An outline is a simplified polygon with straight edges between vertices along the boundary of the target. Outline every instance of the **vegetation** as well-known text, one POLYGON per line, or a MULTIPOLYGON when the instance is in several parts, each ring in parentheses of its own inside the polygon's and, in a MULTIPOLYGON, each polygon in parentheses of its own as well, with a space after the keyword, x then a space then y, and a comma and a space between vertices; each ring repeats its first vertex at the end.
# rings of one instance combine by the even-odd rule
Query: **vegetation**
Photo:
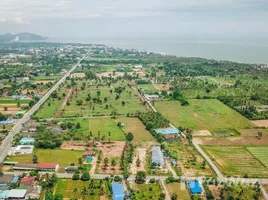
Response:
POLYGON ((148 113, 139 113, 138 116, 139 118, 143 123, 146 127, 147 130, 155 129, 160 128, 165 128, 169 126, 169 121, 163 117, 160 113, 150 112, 146 112, 148 113))

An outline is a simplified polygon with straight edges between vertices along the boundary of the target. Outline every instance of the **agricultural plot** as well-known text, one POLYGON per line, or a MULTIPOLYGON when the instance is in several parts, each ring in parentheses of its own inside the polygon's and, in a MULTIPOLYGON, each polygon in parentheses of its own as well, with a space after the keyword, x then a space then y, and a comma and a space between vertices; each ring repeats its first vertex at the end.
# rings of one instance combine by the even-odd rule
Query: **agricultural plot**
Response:
POLYGON ((160 195, 163 193, 159 184, 134 184, 132 187, 133 191, 132 195, 134 196, 133 198, 137 200, 144 200, 155 199, 159 199, 160 195))
POLYGON ((254 137, 260 136, 257 134, 262 133, 260 134, 264 137, 268 136, 268 131, 264 129, 242 129, 244 130, 239 130, 239 134, 240 132, 241 136, 246 137, 252 137, 256 136, 254 137))
POLYGON ((268 168, 268 147, 247 147, 247 150, 255 157, 267 168, 268 168))
POLYGON ((112 111, 116 111, 118 115, 125 115, 129 113, 136 113, 137 111, 144 112, 146 111, 146 108, 140 100, 136 91, 132 88, 128 86, 128 81, 120 82, 111 84, 111 86, 105 85, 107 86, 86 86, 83 91, 80 86, 82 82, 78 82, 79 87, 73 88, 73 92, 68 100, 69 104, 64 107, 63 117, 78 116, 100 116, 107 115, 105 116, 111 115, 112 111), (78 100, 82 100, 82 104, 77 105, 78 100), (120 90, 120 94, 117 92, 115 90, 120 90), (120 89, 125 88, 122 90, 120 89))
POLYGON ((138 89, 142 89, 143 90, 145 94, 154 94, 158 92, 158 90, 151 84, 139 84, 137 85, 138 89))
POLYGON ((159 101, 155 102, 155 106, 158 111, 165 117, 169 120, 176 126, 181 126, 189 128, 195 130, 207 130, 212 131, 223 130, 238 129, 251 128, 252 124, 244 117, 219 101, 214 99, 208 100, 189 100, 190 106, 181 106, 179 101, 159 101))
MULTIPOLYGON (((243 176, 247 175, 250 177, 267 177, 268 175, 268 169, 261 163, 252 155, 247 150, 247 149, 243 147, 227 146, 229 147, 223 146, 203 146, 203 148, 206 152, 208 154, 221 170, 224 174, 234 176, 243 176)), ((266 158, 261 158, 264 159, 266 158)))
POLYGON ((62 194, 64 199, 90 199, 94 200, 105 199, 110 195, 110 192, 108 186, 108 182, 104 180, 105 181, 96 180, 92 180, 95 186, 91 189, 89 189, 90 185, 90 181, 85 182, 81 181, 74 181, 70 179, 60 179, 57 184, 56 186, 55 193, 58 194, 62 194), (100 192, 103 191, 103 193, 100 192))
POLYGON ((110 138, 111 141, 124 141, 125 137, 123 131, 119 128, 114 120, 110 118, 101 118, 83 119, 75 118, 77 119, 72 119, 64 120, 64 122, 70 122, 74 124, 75 125, 76 123, 80 123, 81 128, 78 129, 74 127, 71 130, 70 128, 68 133, 74 136, 74 138, 79 138, 88 136, 90 133, 92 134, 91 139, 95 138, 95 137, 106 141, 110 138), (110 135, 109 137, 109 133, 110 131, 110 135))
MULTIPOLYGON (((35 155, 37 155, 39 164, 40 163, 58 163, 61 167, 65 166, 64 167, 68 166, 72 163, 78 164, 78 159, 83 156, 83 151, 60 150, 58 149, 36 149, 34 152, 35 155)), ((20 155, 16 156, 10 156, 5 159, 8 161, 21 162, 32 163, 32 156, 34 155, 20 155)))
POLYGON ((133 141, 140 142, 153 141, 155 140, 153 136, 145 129, 145 127, 141 121, 137 118, 120 118, 116 121, 121 122, 125 123, 123 129, 125 133, 131 132, 134 136, 134 137, 133 141))
POLYGON ((185 184, 186 183, 168 183, 170 184, 166 184, 166 187, 168 191, 170 196, 173 194, 177 194, 178 198, 181 200, 190 200, 191 198, 191 197, 187 188, 185 184))

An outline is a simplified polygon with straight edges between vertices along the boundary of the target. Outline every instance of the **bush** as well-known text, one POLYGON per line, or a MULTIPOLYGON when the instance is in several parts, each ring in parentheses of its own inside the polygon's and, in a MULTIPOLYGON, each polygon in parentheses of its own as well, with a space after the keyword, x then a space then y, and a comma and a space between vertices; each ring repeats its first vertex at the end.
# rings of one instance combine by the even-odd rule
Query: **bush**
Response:
POLYGON ((151 183, 155 183, 156 182, 155 178, 152 178, 148 181, 151 183))

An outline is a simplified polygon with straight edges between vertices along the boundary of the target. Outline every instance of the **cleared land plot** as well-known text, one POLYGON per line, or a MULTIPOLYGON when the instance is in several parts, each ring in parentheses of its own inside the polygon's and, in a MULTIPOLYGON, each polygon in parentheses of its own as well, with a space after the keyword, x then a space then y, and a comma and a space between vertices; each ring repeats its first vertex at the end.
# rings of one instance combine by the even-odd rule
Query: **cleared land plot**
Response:
POLYGON ((252 124, 244 117, 237 112, 231 109, 219 101, 214 99, 208 100, 189 100, 190 106, 181 106, 179 101, 159 101, 155 102, 155 106, 158 111, 165 117, 169 120, 176 126, 181 126, 189 128, 195 130, 209 130, 211 131, 222 130, 251 128, 252 124))
POLYGON ((155 140, 153 136, 145 129, 145 127, 141 121, 137 118, 120 118, 116 121, 121 122, 122 122, 126 125, 123 128, 124 132, 127 133, 129 132, 133 133, 134 137, 134 140, 132 141, 142 142, 149 141, 153 141, 155 140))
POLYGON ((203 148, 212 159, 214 161, 224 174, 234 176, 243 176, 247 174, 250 177, 267 177, 268 175, 268 170, 253 156, 243 147, 225 146, 203 146, 203 148))
POLYGON ((133 184, 132 189, 134 190, 133 195, 135 198, 133 199, 140 200, 144 200, 159 199, 159 198, 162 193, 162 192, 161 188, 159 184, 133 184))
POLYGON ((181 200, 189 200, 191 199, 188 189, 186 187, 185 183, 169 183, 171 184, 166 184, 167 189, 171 197, 172 194, 177 194, 178 198, 181 200))
POLYGON ((259 127, 268 127, 268 120, 255 120, 251 121, 253 124, 259 127))
MULTIPOLYGON (((78 164, 78 159, 83 156, 83 151, 60 150, 58 149, 38 149, 36 150, 35 151, 36 156, 37 155, 39 164, 40 163, 57 163, 61 166, 68 166, 72 163, 78 164)), ((21 162, 32 163, 32 156, 34 155, 20 155, 16 156, 12 156, 6 158, 7 161, 21 162)))
MULTIPOLYGON (((56 186, 55 193, 58 194, 62 194, 64 199, 91 199, 93 200, 106 199, 106 195, 109 195, 110 192, 108 190, 107 183, 104 181, 103 185, 104 189, 104 195, 100 195, 99 190, 99 188, 95 188, 94 190, 94 194, 92 195, 90 195, 89 185, 90 183, 88 180, 87 182, 81 181, 74 181, 70 179, 60 179, 57 184, 56 186), (86 193, 85 198, 83 198, 82 192, 85 187, 87 192, 87 195, 86 193), (77 191, 75 192, 74 193, 76 187, 77 191)), ((94 180, 95 185, 99 185, 100 180, 94 180)))
POLYGON ((167 84, 153 84, 154 87, 159 91, 165 91, 163 90, 169 91, 172 86, 173 85, 167 84))
POLYGON ((268 147, 247 147, 247 150, 255 157, 264 165, 268 168, 268 147))
POLYGON ((192 136, 194 137, 203 136, 211 136, 211 133, 207 130, 196 130, 192 132, 192 136))
POLYGON ((264 137, 268 136, 268 131, 264 129, 242 129, 244 130, 239 130, 239 132, 241 135, 241 136, 245 137, 249 137, 258 136, 258 133, 261 132, 264 137))
POLYGON ((153 94, 159 91, 151 84, 139 84, 137 85, 138 89, 143 89, 145 94, 153 94))

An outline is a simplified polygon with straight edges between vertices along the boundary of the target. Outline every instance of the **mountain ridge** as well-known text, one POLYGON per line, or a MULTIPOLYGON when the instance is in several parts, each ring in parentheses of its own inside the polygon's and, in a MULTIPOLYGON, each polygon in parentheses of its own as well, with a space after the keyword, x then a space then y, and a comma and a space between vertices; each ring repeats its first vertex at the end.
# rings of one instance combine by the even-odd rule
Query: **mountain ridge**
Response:
POLYGON ((25 32, 21 32, 23 33, 19 33, 12 35, 14 34, 9 33, 3 34, 5 35, 0 35, 0 42, 10 42, 27 41, 41 41, 49 39, 46 37, 41 36, 36 34, 25 32))

